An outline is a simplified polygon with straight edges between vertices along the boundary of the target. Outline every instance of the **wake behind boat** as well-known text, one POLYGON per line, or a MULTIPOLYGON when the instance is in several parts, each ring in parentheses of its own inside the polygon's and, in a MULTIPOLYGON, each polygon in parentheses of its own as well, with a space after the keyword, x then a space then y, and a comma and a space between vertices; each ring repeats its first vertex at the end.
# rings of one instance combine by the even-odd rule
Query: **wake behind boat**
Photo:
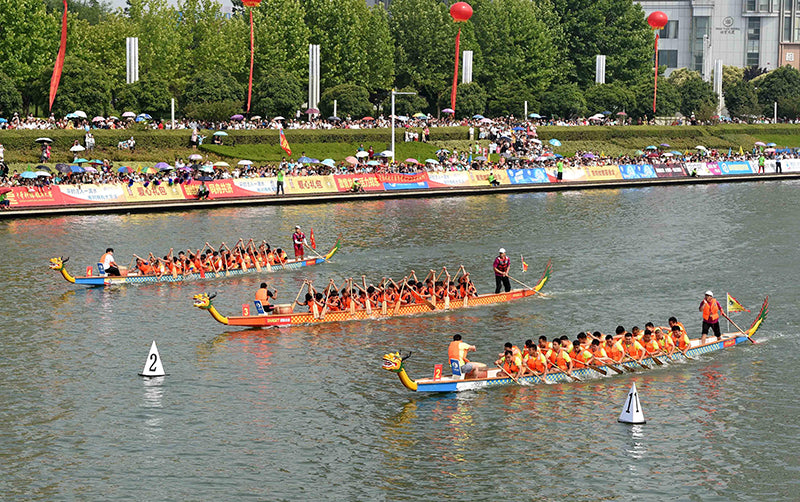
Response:
POLYGON ((486 374, 480 378, 467 378, 463 375, 452 375, 414 380, 407 374, 404 363, 411 355, 401 356, 400 352, 384 354, 381 368, 397 374, 404 387, 415 392, 458 392, 512 384, 529 385, 547 383, 561 383, 587 379, 592 379, 620 374, 619 367, 623 367, 627 372, 642 371, 660 365, 680 362, 704 354, 734 347, 744 343, 753 342, 752 337, 766 318, 768 311, 768 296, 764 301, 756 318, 748 329, 742 332, 724 333, 720 339, 702 345, 698 339, 693 339, 685 354, 677 350, 669 356, 646 357, 640 362, 630 360, 612 365, 601 365, 575 369, 571 372, 576 378, 572 378, 562 371, 549 372, 544 378, 536 375, 523 376, 515 380, 503 373, 501 368, 489 368, 479 374, 486 374))
MULTIPOLYGON (((458 310, 463 308, 501 303, 537 295, 550 278, 552 264, 549 260, 542 275, 534 286, 499 294, 470 295, 468 289, 471 283, 466 272, 460 277, 468 279, 457 282, 465 291, 459 292, 460 288, 439 290, 439 281, 415 281, 409 277, 404 278, 400 284, 387 285, 380 291, 372 293, 374 300, 370 300, 370 288, 362 277, 363 288, 349 280, 341 295, 348 296, 348 290, 353 290, 352 299, 360 292, 364 302, 349 301, 334 310, 329 308, 335 292, 328 288, 324 295, 314 291, 308 280, 303 284, 310 289, 305 302, 300 303, 309 307, 309 312, 294 312, 303 291, 301 288, 293 304, 275 305, 275 314, 224 316, 214 307, 212 300, 216 295, 198 294, 193 297, 195 307, 208 311, 215 320, 226 325, 256 327, 287 326, 371 319, 375 320, 433 312, 458 310), (412 282, 423 285, 417 292, 408 284, 412 282), (410 295, 410 302, 405 304, 403 300, 405 292, 410 295), (425 297, 427 288, 436 289, 425 297)), ((439 275, 447 274, 445 267, 439 275)))
POLYGON ((328 262, 341 246, 342 239, 340 235, 334 245, 326 254, 300 260, 284 259, 271 259, 256 248, 247 252, 244 266, 240 262, 235 268, 228 267, 227 263, 217 265, 216 269, 212 268, 208 270, 203 266, 184 272, 166 270, 162 272, 145 274, 140 271, 131 271, 119 276, 113 276, 104 274, 92 275, 91 267, 87 267, 87 276, 73 276, 66 269, 65 264, 70 258, 57 257, 50 259, 49 269, 60 272, 66 281, 76 284, 91 286, 103 286, 127 284, 171 283, 242 276, 246 274, 257 274, 272 273, 284 270, 294 270, 304 267, 317 265, 328 262))

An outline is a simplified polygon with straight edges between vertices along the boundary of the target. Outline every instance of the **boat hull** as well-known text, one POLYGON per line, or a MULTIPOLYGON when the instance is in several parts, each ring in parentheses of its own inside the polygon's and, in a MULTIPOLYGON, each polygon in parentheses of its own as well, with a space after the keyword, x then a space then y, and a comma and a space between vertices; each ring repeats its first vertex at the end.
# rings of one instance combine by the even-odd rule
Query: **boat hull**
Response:
MULTIPOLYGON (((316 318, 311 312, 280 315, 238 316, 227 317, 228 325, 235 326, 260 327, 287 326, 361 320, 377 320, 431 312, 452 311, 465 308, 462 300, 451 300, 449 309, 445 309, 445 300, 439 300, 434 310, 425 304, 412 304, 401 306, 395 314, 393 306, 388 307, 386 315, 382 314, 380 308, 373 308, 370 315, 364 310, 357 310, 353 313, 346 311, 327 312, 325 316, 316 318)), ((506 293, 483 295, 468 299, 467 307, 502 303, 527 297, 537 294, 535 290, 516 290, 506 293)))
POLYGON ((240 269, 216 272, 195 273, 171 275, 167 274, 159 276, 155 275, 99 276, 84 276, 74 277, 74 284, 89 286, 108 286, 130 284, 177 283, 192 281, 208 280, 235 277, 246 275, 275 273, 285 270, 293 270, 325 263, 337 252, 341 245, 341 238, 339 238, 331 250, 324 256, 297 261, 291 260, 282 265, 272 265, 270 270, 263 266, 260 271, 254 267, 244 270, 240 269))
MULTIPOLYGON (((508 377, 467 380, 454 379, 450 376, 446 376, 439 380, 427 379, 416 380, 417 387, 416 392, 456 392, 481 389, 491 387, 516 384, 514 380, 508 377)), ((725 334, 721 340, 688 349, 687 354, 692 357, 733 347, 743 343, 750 343, 746 336, 739 334, 725 334)), ((590 368, 573 369, 572 374, 581 379, 594 379, 606 376, 590 368)), ((547 383, 564 383, 573 381, 564 372, 551 372, 546 377, 547 383)), ((519 383, 525 385, 534 385, 546 383, 539 376, 525 376, 518 379, 519 383)), ((629 361, 616 365, 622 365, 635 370, 642 370, 641 366, 634 361, 629 361)), ((681 352, 677 352, 671 355, 674 361, 687 361, 681 352)), ((650 356, 641 360, 645 364, 652 367, 656 364, 650 356)), ((607 372, 607 376, 612 376, 618 374, 604 365, 599 367, 607 372)), ((667 363, 671 362, 664 356, 659 356, 659 360, 667 363)))

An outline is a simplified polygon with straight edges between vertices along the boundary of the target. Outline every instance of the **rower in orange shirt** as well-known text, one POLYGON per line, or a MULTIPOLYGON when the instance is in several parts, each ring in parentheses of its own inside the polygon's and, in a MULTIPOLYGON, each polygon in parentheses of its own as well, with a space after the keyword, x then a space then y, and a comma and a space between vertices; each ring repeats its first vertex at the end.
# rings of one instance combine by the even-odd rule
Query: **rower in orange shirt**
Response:
POLYGON ((623 341, 623 346, 625 353, 625 358, 630 358, 635 360, 639 362, 643 359, 646 353, 643 346, 638 341, 634 339, 632 333, 625 333, 623 341))
POLYGON ((691 346, 691 342, 686 332, 682 328, 679 324, 672 325, 672 330, 671 332, 673 341, 678 349, 680 351, 686 356, 686 352, 691 346))
POLYGON ((601 344, 599 339, 594 339, 589 346, 589 350, 592 354, 595 361, 602 365, 605 364, 609 364, 613 362, 609 356, 604 348, 601 344))
POLYGON ((674 342, 670 336, 665 336, 662 329, 660 327, 655 329, 655 337, 660 349, 669 357, 675 350, 675 346, 674 342))
POLYGON ((544 380, 546 378, 548 371, 548 363, 545 356, 531 340, 527 340, 525 343, 525 349, 523 357, 523 371, 522 375, 531 374, 535 375, 544 380))
POLYGON ((657 340, 653 336, 650 330, 646 329, 644 332, 643 338, 641 343, 643 347, 647 354, 653 357, 663 354, 659 346, 657 340))
POLYGON ((574 361, 574 368, 584 368, 591 364, 593 358, 592 353, 588 350, 583 348, 579 340, 573 341, 573 346, 572 350, 569 354, 570 358, 574 361))
POLYGON ((523 371, 523 366, 519 357, 515 356, 511 350, 506 350, 504 353, 504 357, 495 362, 497 366, 502 368, 502 370, 498 372, 498 377, 502 377, 506 375, 516 379, 520 377, 523 371))
POLYGON ((273 312, 274 306, 270 305, 270 298, 276 298, 277 290, 271 291, 268 289, 267 284, 262 282, 260 286, 255 295, 255 300, 260 301, 265 312, 273 312))

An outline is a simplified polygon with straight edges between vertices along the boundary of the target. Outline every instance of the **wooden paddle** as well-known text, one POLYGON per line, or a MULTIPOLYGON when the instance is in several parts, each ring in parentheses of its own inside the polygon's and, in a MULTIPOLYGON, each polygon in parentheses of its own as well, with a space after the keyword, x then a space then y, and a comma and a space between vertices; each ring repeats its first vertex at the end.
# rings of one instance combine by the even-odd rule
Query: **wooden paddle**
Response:
POLYGON ((356 309, 354 296, 353 295, 353 282, 352 278, 350 278, 348 283, 350 292, 350 312, 351 316, 355 315, 355 309, 356 309))
POLYGON ((335 286, 333 279, 330 279, 330 281, 328 287, 326 288, 324 300, 324 305, 322 310, 320 314, 320 319, 324 319, 329 306, 328 304, 328 300, 331 288, 331 286, 335 286))
POLYGON ((296 305, 300 295, 302 294, 303 288, 306 284, 307 286, 307 282, 308 281, 304 280, 298 293, 294 301, 292 302, 291 307, 292 312, 294 311, 295 305, 296 305))
POLYGON ((720 314, 733 324, 735 328, 737 328, 741 333, 745 335, 752 344, 756 344, 756 342, 751 338, 749 334, 740 327, 726 314, 720 308, 720 314))
POLYGON ((450 307, 450 293, 449 289, 450 279, 449 271, 448 273, 445 266, 443 269, 446 275, 446 281, 444 295, 444 309, 449 311, 450 307))
POLYGON ((529 290, 533 291, 536 294, 542 296, 546 296, 545 294, 541 293, 528 285, 520 281, 509 275, 508 276, 506 276, 523 286, 529 290))
POLYGON ((320 319, 320 314, 319 310, 315 296, 315 291, 313 288, 312 281, 308 281, 308 286, 309 292, 312 297, 312 311, 314 319, 320 319))
POLYGON ((603 375, 607 375, 608 373, 607 371, 596 365, 588 363, 585 363, 588 367, 599 373, 603 375))
POLYGON ((381 313, 384 316, 388 315, 388 308, 386 296, 386 278, 384 277, 381 284, 382 290, 381 313))
POLYGON ((314 249, 309 245, 306 243, 303 244, 314 254, 319 258, 324 260, 325 258, 321 255, 314 249))
POLYGON ((635 359, 630 356, 626 354, 625 358, 635 362, 644 368, 650 370, 651 368, 652 367, 648 366, 640 361, 635 359))
POLYGON ((560 372, 566 375, 566 376, 574 381, 581 381, 583 380, 578 377, 570 374, 563 370, 556 364, 547 359, 547 360, 551 367, 555 369, 558 372, 560 372))
POLYGON ((367 315, 371 315, 372 313, 371 303, 367 289, 366 278, 365 280, 365 275, 362 275, 362 280, 364 289, 363 289, 365 296, 365 307, 367 315))
POLYGON ((624 371, 610 363, 604 363, 606 367, 612 370, 618 374, 622 374, 625 372, 624 371))
POLYGON ((402 300, 402 294, 406 285, 408 281, 408 275, 403 280, 398 295, 396 303, 395 303, 392 315, 395 316, 397 315, 401 306, 402 300))

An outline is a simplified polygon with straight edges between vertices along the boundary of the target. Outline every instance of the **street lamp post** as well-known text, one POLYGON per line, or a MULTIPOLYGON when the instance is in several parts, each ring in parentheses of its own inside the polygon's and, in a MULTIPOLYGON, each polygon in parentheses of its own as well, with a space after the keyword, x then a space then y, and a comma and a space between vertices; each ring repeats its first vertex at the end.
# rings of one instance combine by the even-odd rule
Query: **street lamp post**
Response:
POLYGON ((395 95, 416 95, 416 92, 399 92, 392 88, 391 95, 391 150, 392 154, 391 161, 393 164, 395 161, 395 95))

